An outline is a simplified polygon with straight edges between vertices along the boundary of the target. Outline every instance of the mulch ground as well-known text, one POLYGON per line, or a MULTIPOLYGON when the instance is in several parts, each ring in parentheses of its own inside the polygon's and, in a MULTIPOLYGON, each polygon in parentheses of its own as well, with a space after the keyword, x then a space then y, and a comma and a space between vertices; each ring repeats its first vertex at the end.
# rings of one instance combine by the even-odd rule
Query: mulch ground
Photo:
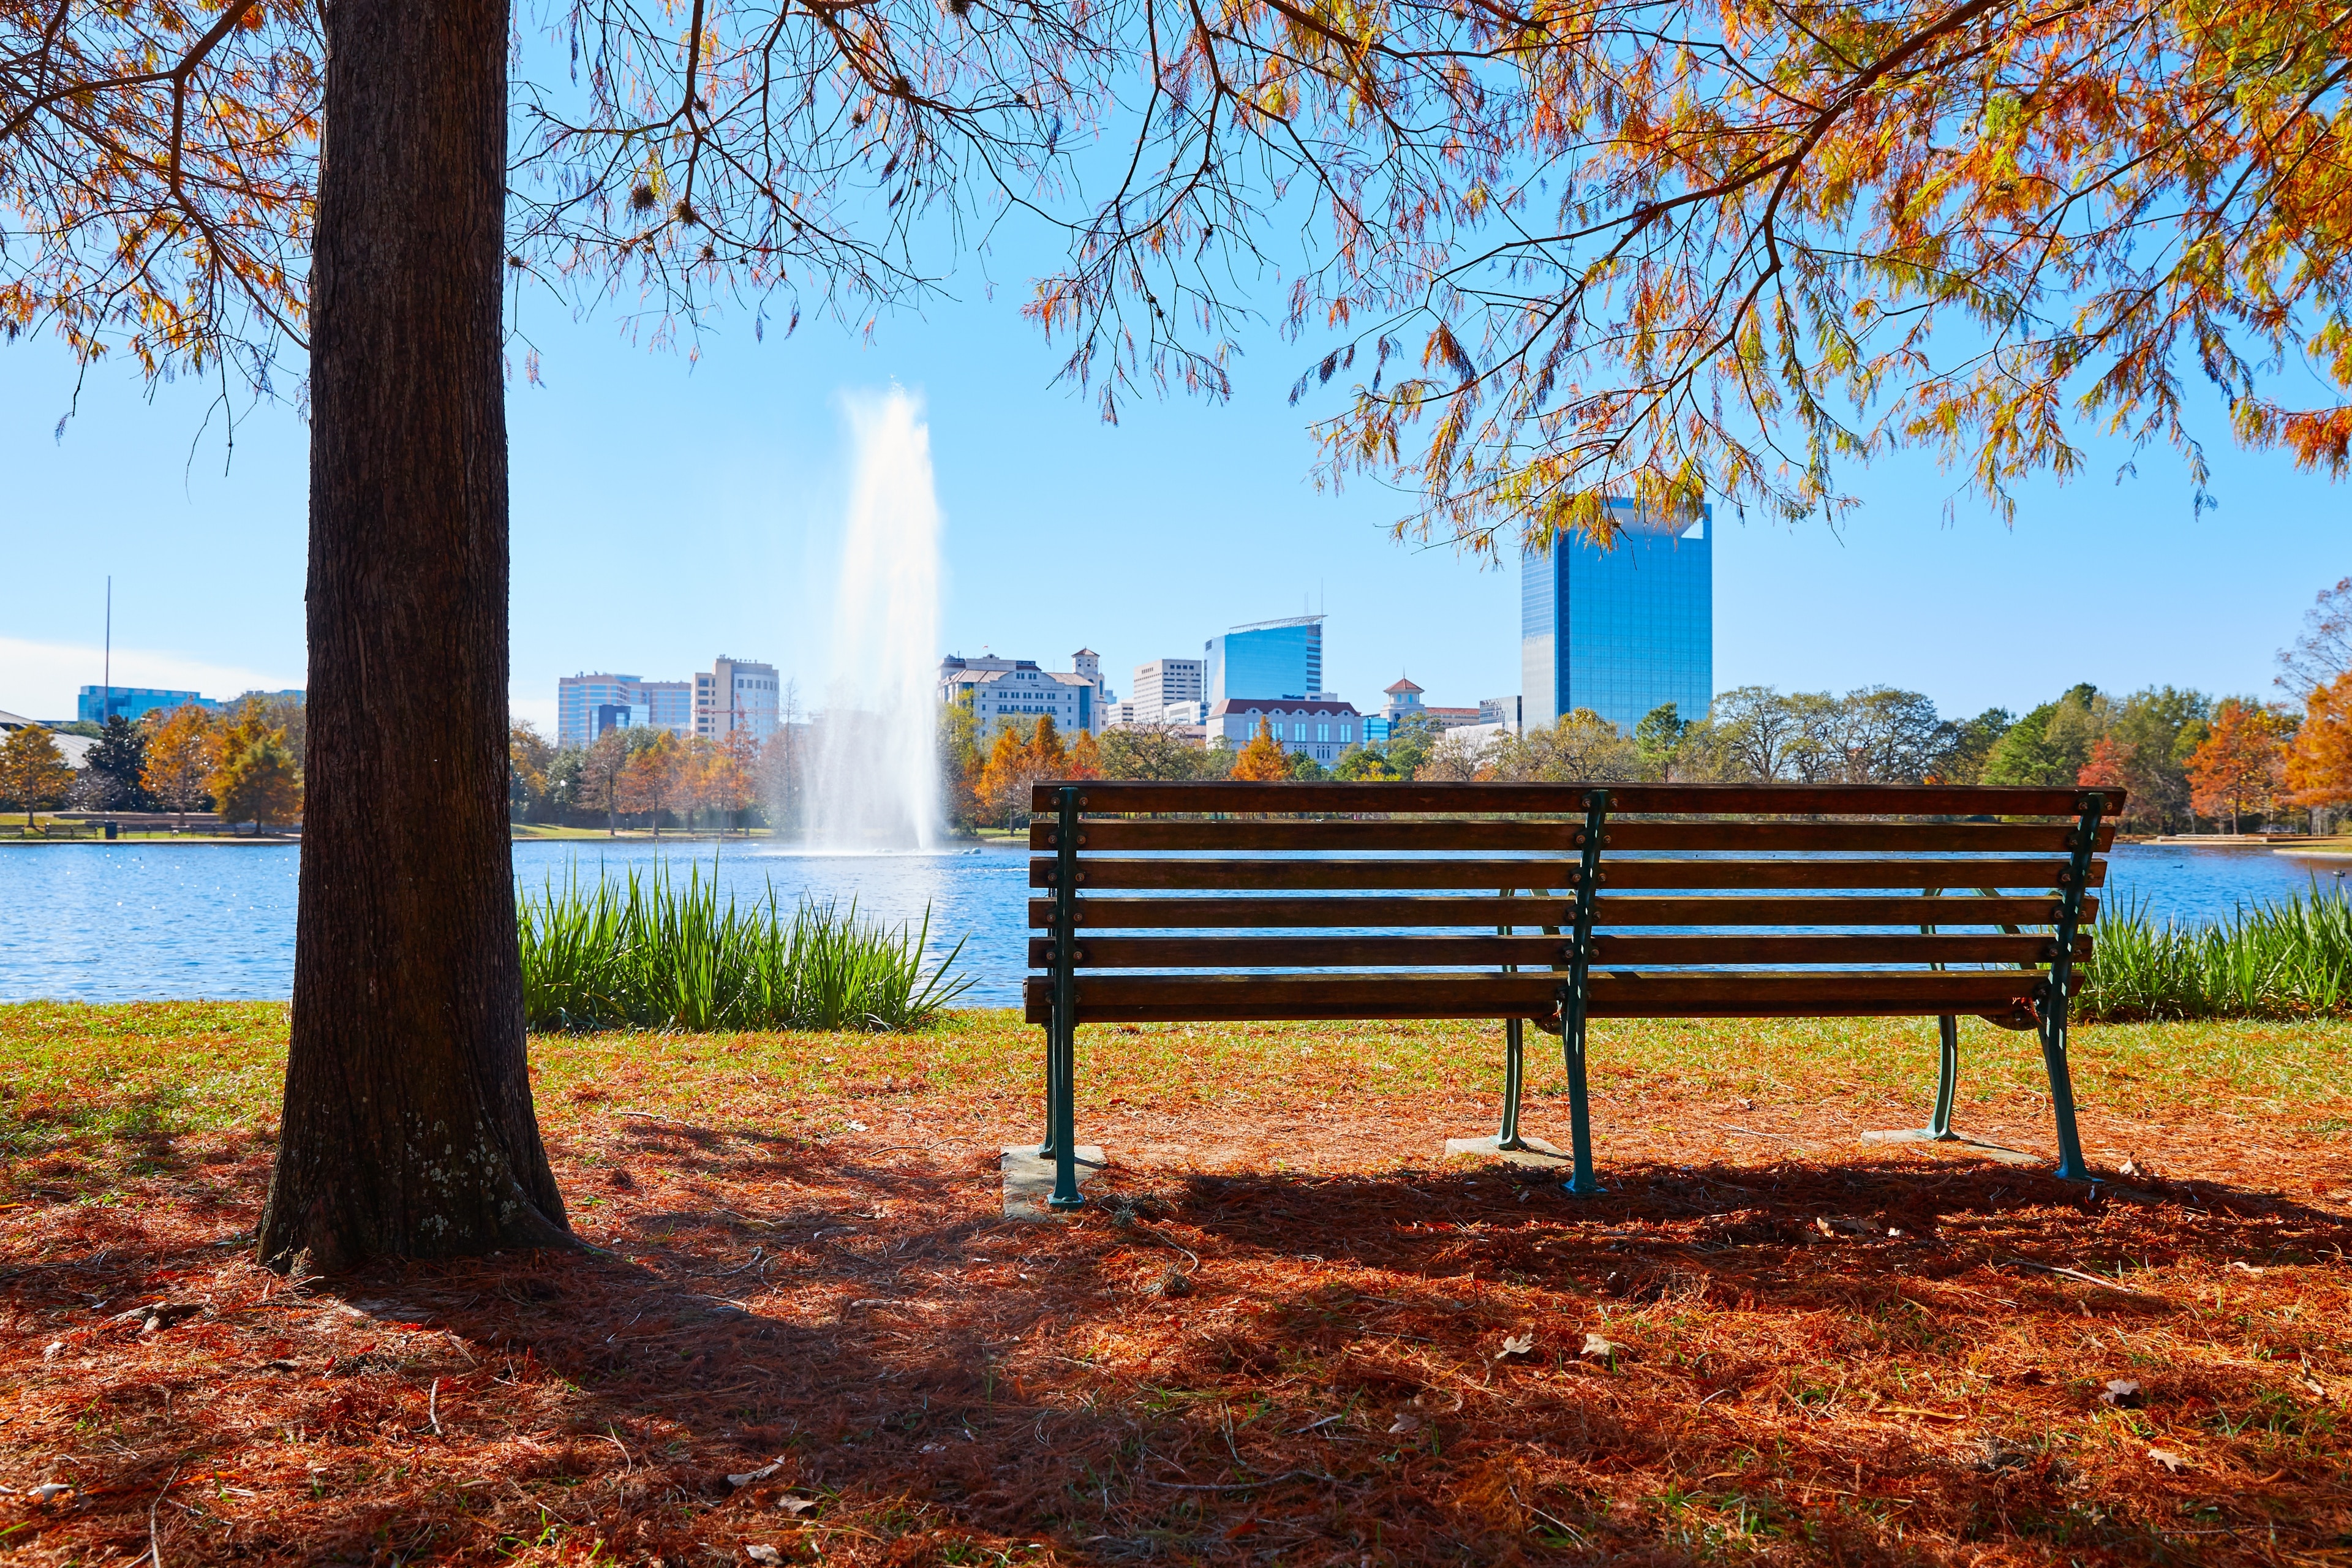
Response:
MULTIPOLYGON (((1788 1562, 1851 1563, 2352 1563, 2352 1165, 2336 1122, 2279 1123, 2258 1108, 2085 1112, 2084 1142, 2110 1180, 2089 1191, 1945 1148, 1863 1145, 1859 1131, 1916 1120, 1917 1094, 1803 1078, 1769 1100, 1604 1072, 1596 1106, 1605 1196, 1571 1199, 1550 1173, 1441 1155, 1444 1138, 1491 1131, 1492 1097, 1441 1087, 1392 1094, 1297 1065, 1234 1096, 1104 1092, 1081 1106, 1081 1135, 1112 1155, 1079 1218, 1036 1225, 1001 1217, 999 1145, 1034 1137, 1035 1097, 1013 1082, 932 1071, 920 1039, 871 1045, 822 1088, 794 1090, 791 1129, 733 1089, 697 1108, 692 1081, 625 1052, 541 1072, 540 1110, 577 1230, 598 1248, 286 1280, 247 1260, 270 1156, 268 1121, 190 1129, 138 1118, 12 1160, 0 1219, 0 1552, 9 1563, 1422 1563, 1788 1562)), ((2009 1087, 1965 1108, 1969 1131, 2042 1149, 2047 1119, 2030 1090, 2009 1087)), ((1529 1128, 1564 1142, 1565 1102, 1534 1093, 1529 1128)))

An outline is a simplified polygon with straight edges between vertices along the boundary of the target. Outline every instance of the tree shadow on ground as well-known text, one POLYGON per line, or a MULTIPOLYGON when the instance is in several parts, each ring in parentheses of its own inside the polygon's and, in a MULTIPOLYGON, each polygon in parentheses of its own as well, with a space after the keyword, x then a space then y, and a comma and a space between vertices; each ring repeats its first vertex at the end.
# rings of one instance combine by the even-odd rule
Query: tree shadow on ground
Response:
POLYGON ((2340 1549, 2352 1529, 2340 1491, 2343 1270, 2343 1217, 2225 1182, 2093 1193, 2036 1173, 1910 1159, 1749 1167, 1621 1163, 1601 1198, 1570 1199, 1550 1175, 1506 1167, 1162 1179, 1113 1168, 1072 1222, 1017 1225, 999 1214, 994 1163, 665 1122, 563 1173, 592 1251, 385 1266, 340 1279, 280 1282, 161 1217, 78 1206, 44 1291, 23 1301, 12 1371, 28 1371, 19 1473, 45 1465, 79 1490, 22 1517, 45 1554, 147 1550, 151 1510, 165 1562, 748 1561, 1059 1562, 1506 1563, 1518 1560, 1962 1562, 1980 1557, 2204 1563, 2340 1549), (199 1310, 152 1330, 79 1304, 194 1300, 199 1310))

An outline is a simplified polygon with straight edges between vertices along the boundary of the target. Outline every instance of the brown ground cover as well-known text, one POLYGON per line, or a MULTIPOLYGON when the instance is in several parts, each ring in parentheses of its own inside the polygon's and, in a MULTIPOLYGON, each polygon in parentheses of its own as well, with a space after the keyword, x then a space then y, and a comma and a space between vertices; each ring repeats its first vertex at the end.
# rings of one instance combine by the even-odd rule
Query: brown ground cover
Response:
MULTIPOLYGON (((2113 1179, 2092 1193, 1944 1149, 1861 1145, 1857 1132, 1923 1117, 1926 1031, 1896 1024, 1617 1026, 1595 1037, 1602 1198, 1572 1200, 1545 1173, 1441 1157, 1442 1139, 1489 1130, 1497 1078, 1491 1031, 1437 1026, 1098 1029, 1082 1035, 1081 1136, 1112 1153, 1083 1218, 1037 1226, 1000 1217, 998 1146, 1035 1135, 1037 1032, 982 1013, 930 1036, 592 1037, 536 1041, 539 1105, 576 1228, 600 1249, 282 1280, 246 1258, 267 1176, 285 1015, 273 1006, 1 1007, 0 1549, 7 1563, 618 1562, 1486 1563, 1526 1560, 1986 1563, 2352 1562, 2351 1073, 2345 1025, 2162 1026, 2084 1029, 2078 1043, 2086 1147, 2113 1179)), ((2028 1149, 2049 1144, 2030 1040, 1971 1026, 1963 1125, 2028 1149)), ((1556 1063, 1529 1099, 1531 1129, 1559 1133, 1556 1063)))

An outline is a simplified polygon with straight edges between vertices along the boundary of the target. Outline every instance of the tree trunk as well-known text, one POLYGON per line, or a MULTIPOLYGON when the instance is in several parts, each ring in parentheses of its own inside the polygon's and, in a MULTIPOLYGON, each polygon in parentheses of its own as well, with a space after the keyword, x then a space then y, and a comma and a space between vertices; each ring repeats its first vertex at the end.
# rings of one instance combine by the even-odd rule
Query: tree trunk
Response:
POLYGON ((312 288, 308 777, 291 1034, 278 1159, 260 1231, 260 1257, 273 1267, 336 1269, 373 1256, 456 1256, 572 1241, 531 1109, 507 822, 509 522, 500 335, 509 27, 506 0, 326 0, 327 84, 312 288))

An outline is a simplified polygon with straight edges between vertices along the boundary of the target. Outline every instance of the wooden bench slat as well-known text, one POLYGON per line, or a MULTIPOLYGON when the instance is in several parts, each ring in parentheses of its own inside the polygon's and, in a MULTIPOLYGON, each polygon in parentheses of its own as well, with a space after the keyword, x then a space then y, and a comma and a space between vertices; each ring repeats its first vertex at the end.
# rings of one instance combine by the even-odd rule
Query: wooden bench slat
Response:
MULTIPOLYGON (((1333 906, 1343 901, 1327 898, 1207 898, 1167 899, 1081 899, 1077 904, 1081 931, 1099 930, 1332 927, 1496 927, 1507 924, 1527 929, 1565 925, 1573 920, 1571 901, 1557 899, 1481 897, 1366 897, 1347 899, 1344 909, 1335 913, 1333 906)), ((1027 908, 1031 929, 1051 929, 1054 907, 1051 900, 1032 900, 1027 908)))
MULTIPOLYGON (((1134 968, 1238 969, 1330 968, 1384 965, 1418 967, 1522 965, 1543 968, 1569 962, 1572 941, 1566 935, 1527 934, 1507 936, 1489 934, 1426 934, 1402 936, 1164 937, 1083 937, 1078 943, 1080 970, 1134 968)), ((1032 969, 1047 967, 1055 938, 1030 937, 1027 959, 1032 969)))
MULTIPOLYGON (((1595 935, 1592 963, 1625 966, 1936 963, 2042 964, 2055 957, 2056 942, 2051 934, 1903 933, 1899 934, 1822 934, 1595 935)), ((2076 958, 2089 957, 2094 939, 2084 933, 2075 939, 2076 958)))
MULTIPOLYGON (((1110 858, 1082 856, 1079 887, 1089 893, 1097 889, 1175 889, 1291 890, 1407 889, 1487 889, 1571 887, 1576 879, 1576 863, 1570 859, 1298 859, 1110 858)), ((1029 886, 1052 887, 1056 863, 1049 855, 1029 861, 1029 886)))
MULTIPOLYGON (((1705 927, 1770 925, 1820 927, 1885 925, 1927 926, 2029 925, 2054 922, 2060 910, 2057 894, 1990 898, 1973 894, 1940 897, 1847 897, 1835 895, 1781 898, 1720 896, 1681 898, 1604 893, 1595 900, 1595 924, 1601 926, 1630 925, 1705 927)), ((2097 900, 2083 900, 2084 922, 2095 917, 2097 900)))
MULTIPOLYGON (((1082 856, 1081 889, 1178 889, 1288 890, 1398 889, 1564 889, 1575 883, 1575 861, 1561 859, 1298 859, 1114 858, 1082 856)), ((1853 889, 1948 887, 2055 889, 2065 858, 1944 860, 1661 859, 1610 857, 1602 861, 1604 886, 1610 889, 1853 889)), ((1029 886, 1052 887, 1057 861, 1049 856, 1029 861, 1029 886)), ((2094 860, 2088 885, 2105 885, 2106 864, 2094 860)))
MULTIPOLYGON (((1603 787, 1610 792, 1612 814, 1894 814, 1916 816, 1978 815, 2074 816, 2082 811, 2086 789, 1927 785, 1679 784, 1577 784, 1282 783, 1081 781, 1082 810, 1099 813, 1286 812, 1538 812, 1582 816, 1587 791, 1603 787)), ((1048 813, 1057 807, 1058 782, 1040 782, 1033 787, 1032 810, 1048 813)), ((2126 792, 2101 787, 2110 816, 2121 815, 2126 792)))
MULTIPOLYGON (((1213 970, 1401 966, 1434 967, 1512 964, 1546 969, 1569 963, 1572 945, 1567 936, 1423 934, 1408 936, 1253 937, 1085 937, 1077 944, 1080 970, 1171 968, 1213 970)), ((2047 935, 1925 935, 1914 932, 1903 935, 1768 936, 1600 936, 1594 940, 1594 963, 1626 966, 1989 963, 2017 965, 2042 963, 2054 954, 2054 941, 2047 935)), ((1055 939, 1033 936, 1028 942, 1028 964, 1035 970, 1049 965, 1055 939)), ((2077 940, 2078 957, 2090 954, 2091 938, 2077 940)))
MULTIPOLYGON (((1488 897, 1289 897, 1088 898, 1078 900, 1080 931, 1439 927, 1563 927, 1574 921, 1572 900, 1488 897)), ((2049 924, 2057 905, 2054 895, 1990 898, 1973 894, 1941 897, 1672 898, 1605 893, 1595 900, 1596 923, 1601 926, 1659 925, 1715 928, 1740 926, 1963 926, 2049 924)), ((1027 922, 1032 929, 1051 929, 1052 900, 1032 900, 1027 922)), ((2095 918, 2098 900, 2084 899, 2083 920, 2095 918)))
MULTIPOLYGON (((1437 973, 1242 976, 1099 975, 1077 981, 1077 1022, 1537 1017, 1554 1011, 1559 976, 1538 971, 1513 974, 1437 973)), ((2006 1015, 2045 984, 2036 972, 1990 970, 1937 973, 1741 973, 1677 972, 1632 976, 1596 971, 1591 977, 1591 1016, 1606 1017, 2006 1015)), ((1024 988, 1028 1020, 1044 1021, 1051 1008, 1051 986, 1034 977, 1024 988)))
MULTIPOLYGON (((1114 851, 1437 852, 1471 850, 1571 853, 1582 828, 1574 823, 1526 819, 1402 821, 1307 820, 1201 821, 1112 819, 1081 823, 1080 849, 1085 856, 1114 851)), ((1612 821, 1605 831, 1606 851, 1843 852, 1885 854, 2062 854, 2075 829, 2067 824, 1845 822, 1711 822, 1612 821)), ((1028 846, 1034 850, 1053 850, 1057 828, 1051 821, 1032 821, 1028 846)), ((2100 828, 2096 848, 2106 850, 2115 836, 2112 822, 2100 828)))
MULTIPOLYGON (((2069 868, 2068 858, 1835 859, 1808 858, 1754 860, 1707 858, 1654 858, 1605 855, 1601 864, 1603 889, 2057 889, 2059 875, 2069 868)), ((2105 859, 2092 860, 2085 886, 2104 886, 2107 868, 2105 859)))

